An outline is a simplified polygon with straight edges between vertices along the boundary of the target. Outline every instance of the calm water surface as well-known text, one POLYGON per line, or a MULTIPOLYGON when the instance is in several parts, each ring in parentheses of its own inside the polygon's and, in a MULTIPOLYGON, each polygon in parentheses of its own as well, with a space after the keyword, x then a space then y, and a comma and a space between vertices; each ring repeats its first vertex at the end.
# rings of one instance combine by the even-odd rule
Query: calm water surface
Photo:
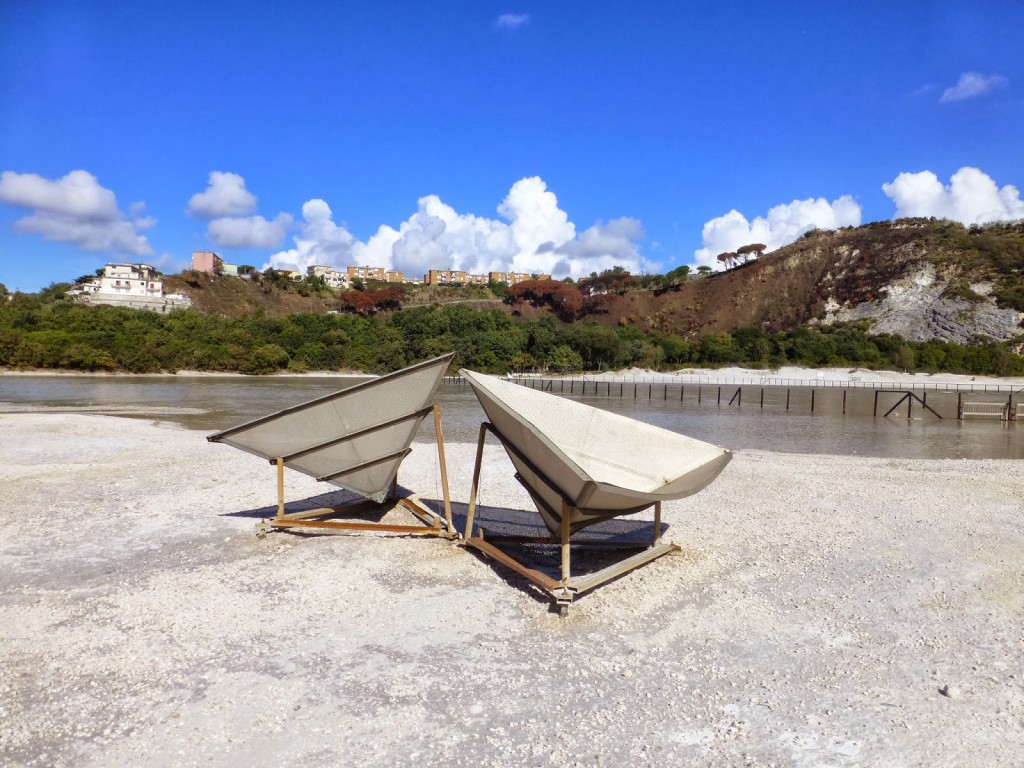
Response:
MULTIPOLYGON (((844 416, 841 389, 765 387, 762 407, 761 386, 743 386, 742 404, 727 404, 736 393, 736 385, 723 386, 720 403, 717 384, 701 386, 687 385, 680 400, 680 386, 639 388, 635 397, 604 394, 574 395, 575 399, 733 449, 759 449, 788 452, 919 458, 1024 458, 1024 425, 990 420, 957 421, 955 393, 928 392, 928 404, 946 418, 940 420, 915 403, 909 419, 904 402, 889 419, 881 417, 901 396, 888 391, 879 396, 879 416, 873 416, 874 390, 848 389, 844 416)), ((206 434, 341 389, 363 380, 355 377, 118 377, 39 376, 0 376, 0 412, 33 412, 58 411, 108 414, 176 422, 206 434)), ((469 387, 445 383, 441 389, 442 416, 446 442, 475 442, 483 413, 469 387)), ((420 435, 426 439, 432 435, 432 420, 426 419, 420 435)))

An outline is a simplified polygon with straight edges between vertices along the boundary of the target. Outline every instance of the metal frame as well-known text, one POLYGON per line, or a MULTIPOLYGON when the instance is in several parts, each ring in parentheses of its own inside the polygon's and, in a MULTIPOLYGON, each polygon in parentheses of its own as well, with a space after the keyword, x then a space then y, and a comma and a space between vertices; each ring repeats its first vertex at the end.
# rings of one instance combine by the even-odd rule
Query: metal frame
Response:
MULTIPOLYGON (((439 405, 435 404, 423 410, 330 442, 334 444, 413 418, 417 418, 433 410, 444 506, 444 518, 427 508, 415 494, 399 499, 397 475, 394 479, 389 497, 392 502, 413 514, 422 525, 401 525, 330 519, 362 503, 340 505, 332 508, 320 508, 285 514, 284 470, 286 460, 320 447, 316 446, 290 455, 275 458, 269 462, 277 467, 277 515, 264 520, 258 525, 257 534, 262 535, 274 530, 303 529, 320 529, 340 531, 380 532, 457 539, 458 535, 453 522, 439 405)), ((376 459, 331 475, 315 478, 319 481, 328 481, 347 473, 407 455, 411 448, 398 453, 376 459)))
MULTIPOLYGON (((576 578, 571 575, 571 514, 576 509, 567 496, 547 475, 528 459, 489 422, 483 422, 480 427, 465 530, 461 545, 471 547, 514 571, 550 595, 564 617, 576 595, 585 592, 662 556, 680 549, 676 544, 661 544, 661 501, 654 502, 654 527, 651 545, 639 553, 598 571, 576 578), (502 535, 488 538, 484 529, 478 526, 479 535, 472 535, 485 439, 488 431, 495 435, 505 448, 513 453, 550 488, 556 491, 562 499, 560 536, 547 538, 532 536, 502 535), (559 544, 561 556, 561 579, 557 580, 538 570, 525 565, 494 543, 540 543, 559 544)), ((642 546, 631 542, 576 542, 577 548, 610 549, 615 548, 632 549, 642 546)), ((651 504, 630 512, 648 509, 651 504)), ((530 494, 536 501, 536 494, 530 494)))

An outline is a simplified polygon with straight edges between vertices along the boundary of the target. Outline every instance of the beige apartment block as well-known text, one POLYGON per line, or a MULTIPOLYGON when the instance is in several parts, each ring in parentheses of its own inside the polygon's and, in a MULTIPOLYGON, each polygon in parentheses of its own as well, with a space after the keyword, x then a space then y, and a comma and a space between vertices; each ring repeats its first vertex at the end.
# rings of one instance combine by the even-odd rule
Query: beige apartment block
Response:
POLYGON ((382 267, 358 266, 349 266, 347 269, 347 274, 350 282, 355 279, 366 280, 372 280, 384 282, 387 281, 386 270, 382 267))
POLYGON ((451 270, 431 270, 424 276, 424 282, 428 285, 462 285, 467 283, 467 273, 463 271, 451 270))
POLYGON ((509 286, 522 282, 534 279, 541 280, 546 280, 550 279, 550 275, 546 274, 537 274, 536 277, 528 273, 500 272, 490 272, 487 279, 492 282, 505 283, 509 286))

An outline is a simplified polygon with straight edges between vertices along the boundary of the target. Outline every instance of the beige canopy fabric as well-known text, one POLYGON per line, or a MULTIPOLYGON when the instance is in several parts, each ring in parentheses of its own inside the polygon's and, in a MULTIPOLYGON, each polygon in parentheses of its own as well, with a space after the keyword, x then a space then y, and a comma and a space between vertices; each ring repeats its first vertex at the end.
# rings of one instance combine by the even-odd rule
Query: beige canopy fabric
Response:
POLYGON ((563 502, 571 508, 570 527, 575 530, 611 517, 637 512, 659 501, 677 499, 696 493, 713 481, 732 458, 731 451, 693 438, 568 399, 463 369, 460 374, 469 382, 516 469, 518 477, 531 496, 550 531, 559 532, 563 502))
POLYGON ((227 444, 269 460, 282 459, 285 466, 379 502, 384 499, 423 419, 431 410, 439 385, 453 357, 453 353, 417 364, 376 379, 268 415, 209 436, 208 441, 227 444))

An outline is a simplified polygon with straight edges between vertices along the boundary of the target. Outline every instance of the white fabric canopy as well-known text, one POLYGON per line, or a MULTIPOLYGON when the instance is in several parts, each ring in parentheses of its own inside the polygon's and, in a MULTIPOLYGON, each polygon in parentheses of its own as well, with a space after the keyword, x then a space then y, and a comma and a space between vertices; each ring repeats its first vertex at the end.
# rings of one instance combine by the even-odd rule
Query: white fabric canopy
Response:
POLYGON ((698 492, 716 478, 732 457, 730 450, 569 399, 463 369, 460 374, 471 384, 487 416, 515 466, 519 478, 530 493, 551 532, 559 530, 563 501, 572 507, 571 526, 576 529, 607 518, 638 511, 658 501, 677 499, 698 492))
POLYGON ((327 396, 303 403, 209 436, 208 440, 227 444, 270 460, 283 459, 285 466, 379 502, 384 499, 423 419, 430 411, 443 376, 454 353, 423 362, 327 396))

